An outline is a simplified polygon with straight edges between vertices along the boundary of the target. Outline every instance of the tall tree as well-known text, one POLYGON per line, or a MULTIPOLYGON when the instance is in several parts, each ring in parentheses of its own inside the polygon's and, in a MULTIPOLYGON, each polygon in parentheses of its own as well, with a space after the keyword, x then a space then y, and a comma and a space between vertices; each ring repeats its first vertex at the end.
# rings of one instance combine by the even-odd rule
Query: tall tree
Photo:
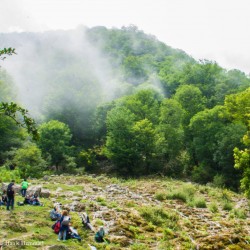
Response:
POLYGON ((70 155, 70 143, 72 136, 69 127, 65 124, 61 122, 55 120, 51 120, 50 122, 44 123, 39 127, 40 139, 38 142, 38 144, 42 151, 43 155, 50 159, 52 166, 55 166, 57 171, 59 170, 59 166, 64 167, 63 164, 68 156, 70 155))

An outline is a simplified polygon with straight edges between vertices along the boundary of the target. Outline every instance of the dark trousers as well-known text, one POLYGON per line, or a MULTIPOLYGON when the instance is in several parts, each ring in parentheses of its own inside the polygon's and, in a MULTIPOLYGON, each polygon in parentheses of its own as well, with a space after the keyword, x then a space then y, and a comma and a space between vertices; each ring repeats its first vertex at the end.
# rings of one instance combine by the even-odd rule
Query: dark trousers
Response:
POLYGON ((14 208, 14 196, 7 196, 7 209, 8 211, 10 206, 13 210, 14 208))
POLYGON ((21 189, 22 198, 23 197, 27 196, 26 195, 26 193, 27 189, 21 189))

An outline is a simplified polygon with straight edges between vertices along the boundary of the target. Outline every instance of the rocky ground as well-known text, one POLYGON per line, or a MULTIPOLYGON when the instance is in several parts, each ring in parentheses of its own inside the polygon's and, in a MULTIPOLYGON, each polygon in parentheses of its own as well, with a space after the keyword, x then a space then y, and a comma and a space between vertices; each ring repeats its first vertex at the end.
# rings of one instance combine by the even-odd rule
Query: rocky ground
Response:
MULTIPOLYGON (((91 249, 90 246, 94 246, 98 249, 130 249, 134 250, 163 249, 250 249, 250 236, 249 203, 247 199, 230 191, 203 186, 166 179, 121 180, 104 176, 68 176, 63 175, 59 176, 47 176, 40 180, 31 180, 30 192, 38 191, 45 206, 40 207, 30 206, 16 206, 14 212, 9 212, 2 208, 0 226, 0 242, 4 245, 2 249, 91 249), (52 222, 49 217, 49 212, 57 202, 62 204, 62 209, 70 209, 70 215, 74 226, 82 237, 82 241, 70 240, 63 242, 57 242, 57 236, 51 228, 52 222), (90 217, 91 222, 96 231, 102 224, 107 232, 106 240, 110 243, 94 243, 94 233, 83 228, 81 224, 80 213, 86 211, 90 217)), ((22 201, 22 197, 17 196, 15 201, 22 201)))

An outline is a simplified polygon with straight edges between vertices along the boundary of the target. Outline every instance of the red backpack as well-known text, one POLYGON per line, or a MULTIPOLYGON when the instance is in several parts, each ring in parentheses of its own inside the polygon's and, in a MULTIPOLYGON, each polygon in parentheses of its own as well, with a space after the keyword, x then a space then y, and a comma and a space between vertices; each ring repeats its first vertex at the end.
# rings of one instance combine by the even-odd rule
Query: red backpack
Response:
POLYGON ((60 230, 60 225, 61 227, 59 219, 55 224, 54 228, 54 232, 57 234, 58 234, 60 230))

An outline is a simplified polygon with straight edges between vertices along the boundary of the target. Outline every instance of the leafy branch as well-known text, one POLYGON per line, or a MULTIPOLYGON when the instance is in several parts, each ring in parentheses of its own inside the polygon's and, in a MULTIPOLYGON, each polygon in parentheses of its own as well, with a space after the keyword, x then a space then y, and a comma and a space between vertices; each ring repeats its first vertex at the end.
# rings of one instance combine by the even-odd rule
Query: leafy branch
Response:
POLYGON ((0 49, 0 59, 3 60, 7 57, 5 56, 2 55, 6 55, 10 56, 14 54, 16 54, 15 49, 16 48, 12 48, 10 47, 11 48, 6 48, 0 49))
POLYGON ((38 131, 36 127, 36 124, 34 120, 28 116, 28 110, 24 109, 16 104, 17 103, 9 102, 11 103, 1 102, 0 105, 0 115, 5 115, 9 117, 15 121, 18 126, 24 127, 27 129, 28 133, 32 134, 33 139, 37 140, 38 138, 38 131))

